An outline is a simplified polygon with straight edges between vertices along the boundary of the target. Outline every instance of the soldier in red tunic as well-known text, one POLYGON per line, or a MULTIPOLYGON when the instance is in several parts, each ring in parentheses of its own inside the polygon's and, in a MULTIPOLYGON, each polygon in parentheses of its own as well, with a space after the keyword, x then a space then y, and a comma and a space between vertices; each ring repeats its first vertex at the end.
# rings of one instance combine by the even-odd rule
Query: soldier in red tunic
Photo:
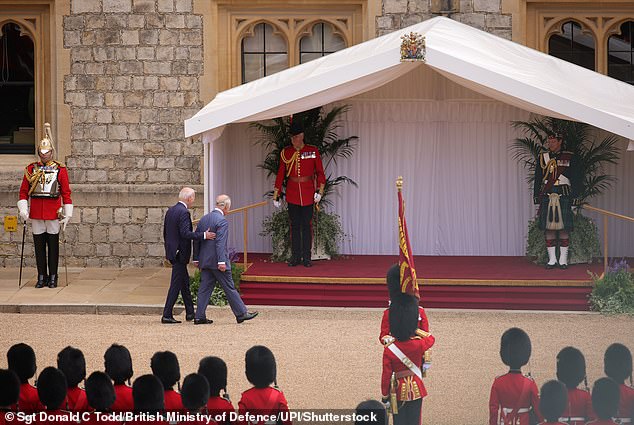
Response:
POLYGON ((20 380, 21 384, 20 389, 20 394, 17 409, 29 413, 41 410, 43 407, 40 402, 37 389, 28 382, 36 374, 36 358, 34 350, 28 345, 23 343, 19 343, 14 345, 8 350, 7 355, 8 369, 14 371, 20 380))
MULTIPOLYGON (((6 412, 12 411, 16 410, 15 406, 19 400, 20 392, 20 381, 17 375, 12 370, 4 369, 0 369, 0 425, 4 425, 7 423, 6 418, 6 412)), ((11 421, 7 422, 11 424, 11 421)))
POLYGON ((567 386, 568 400, 567 406, 559 420, 569 425, 582 425, 596 418, 592 409, 592 401, 591 396, 587 388, 586 369, 585 359, 581 351, 573 347, 566 347, 557 354, 557 379, 567 386), (576 388, 583 380, 585 383, 586 390, 576 388))
POLYGON ((539 409, 545 420, 542 424, 565 425, 567 424, 564 422, 560 422, 560 418, 566 409, 567 403, 568 401, 566 388, 563 383, 556 380, 551 380, 544 384, 541 389, 541 395, 539 409))
POLYGON ((125 382, 130 380, 133 375, 132 359, 129 351, 126 347, 116 344, 112 344, 106 351, 104 355, 105 372, 113 380, 116 397, 114 403, 111 407, 113 412, 118 412, 133 411, 134 407, 132 388, 125 382))
POLYGON ((114 420, 113 416, 111 413, 111 407, 115 400, 115 391, 110 377, 103 372, 99 371, 95 371, 90 375, 86 381, 86 395, 88 403, 93 412, 83 417, 82 424, 91 425, 119 425, 123 422, 114 420), (98 411, 101 415, 97 416, 98 411))
POLYGON ((134 404, 134 419, 130 421, 126 420, 126 425, 169 425, 165 419, 164 408, 164 392, 163 387, 159 379, 153 375, 147 374, 136 378, 132 388, 134 404))
POLYGON ((208 415, 205 409, 206 404, 209 398, 210 390, 208 381, 203 375, 196 373, 192 373, 184 378, 181 394, 183 404, 189 414, 193 418, 178 422, 180 425, 218 425, 215 421, 211 420, 208 424, 208 415), (206 417, 202 417, 203 413, 206 417))
POLYGON ((612 420, 617 414, 619 406, 619 385, 612 379, 608 377, 598 379, 594 384, 592 391, 592 397, 593 409, 599 419, 588 423, 587 425, 617 425, 630 422, 616 422, 612 420))
POLYGON ((202 359, 199 363, 198 373, 205 377, 209 383, 210 391, 209 398, 206 405, 206 411, 213 417, 220 418, 217 422, 221 425, 227 425, 231 424, 231 415, 236 412, 227 392, 227 375, 228 373, 226 363, 219 357, 209 356, 202 359), (223 396, 219 393, 223 391, 223 396))
POLYGON ((33 235, 38 277, 35 287, 40 288, 47 286, 54 289, 57 285, 58 262, 59 254, 59 229, 61 224, 64 228, 73 215, 73 207, 67 169, 65 165, 53 159, 54 150, 50 136, 50 125, 45 124, 46 137, 39 142, 37 150, 40 160, 32 163, 26 167, 19 194, 18 208, 20 217, 26 222, 30 218, 33 235), (28 199, 30 199, 30 211, 28 199))
POLYGON ((78 411, 82 412, 90 410, 89 409, 85 391, 78 386, 86 378, 86 371, 85 358, 81 350, 67 345, 57 356, 57 366, 65 375, 67 382, 67 395, 66 400, 62 407, 69 411, 78 411))
POLYGON ((538 389, 532 378, 523 376, 520 368, 528 363, 531 353, 531 344, 529 336, 520 328, 511 328, 504 332, 501 338, 500 356, 504 364, 511 368, 507 374, 495 378, 490 394, 489 408, 490 414, 489 425, 529 425, 529 415, 532 409, 535 415, 540 416, 536 410, 539 405, 538 389))
POLYGON ((627 347, 619 343, 614 343, 607 348, 604 357, 604 371, 606 375, 614 380, 619 385, 620 395, 617 415, 613 415, 618 423, 634 423, 634 388, 632 388, 632 373, 633 365, 631 352, 627 347), (626 384, 626 380, 629 380, 629 385, 626 384))
POLYGON ((153 375, 157 376, 163 385, 164 391, 164 402, 166 411, 183 411, 184 409, 182 402, 181 395, 173 389, 180 379, 180 369, 177 356, 172 352, 166 351, 164 352, 156 352, 151 359, 151 368, 153 375))
POLYGON ((569 151, 562 151, 563 135, 558 133, 549 135, 547 139, 549 151, 540 153, 535 168, 534 191, 534 203, 539 205, 538 214, 539 228, 545 231, 546 244, 549 260, 546 267, 552 269, 558 262, 561 269, 567 268, 568 260, 569 232, 573 231, 573 218, 571 206, 579 206, 582 187, 582 177, 580 173, 578 160, 576 155, 569 151), (560 251, 559 262, 556 257, 556 246, 557 238, 559 239, 560 251))
POLYGON ((313 215, 313 205, 319 203, 323 194, 326 181, 324 170, 319 151, 315 146, 304 144, 304 129, 298 117, 291 124, 290 132, 292 145, 282 149, 280 163, 274 187, 273 201, 275 206, 279 207, 280 203, 279 199, 284 181, 286 181, 286 197, 290 222, 291 246, 291 259, 287 265, 295 266, 303 262, 304 266, 311 267, 311 252, 312 244, 311 223, 313 215))
POLYGON ((38 395, 46 410, 37 415, 35 423, 42 425, 56 425, 71 424, 76 425, 77 423, 71 415, 71 412, 62 409, 64 400, 66 399, 67 387, 65 376, 60 370, 53 367, 46 367, 40 374, 38 378, 38 395))

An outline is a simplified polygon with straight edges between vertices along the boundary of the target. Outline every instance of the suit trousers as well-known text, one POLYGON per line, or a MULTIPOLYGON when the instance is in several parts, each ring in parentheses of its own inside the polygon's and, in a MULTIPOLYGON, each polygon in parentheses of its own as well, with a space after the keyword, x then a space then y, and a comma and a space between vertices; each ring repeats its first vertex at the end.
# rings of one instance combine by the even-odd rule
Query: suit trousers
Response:
POLYGON ((291 246, 291 259, 294 261, 307 261, 311 260, 312 241, 312 234, 311 223, 313 216, 313 204, 304 206, 292 204, 288 204, 288 210, 290 222, 291 246))
POLYGON ((170 285, 167 296, 163 313, 163 317, 168 318, 173 318, 173 308, 178 296, 179 292, 181 293, 185 307, 186 315, 191 316, 194 312, 193 302, 189 286, 190 284, 190 280, 186 264, 176 261, 172 263, 172 271, 170 285))
POLYGON ((238 292, 235 287, 232 277, 231 270, 226 270, 224 273, 217 269, 201 269, 201 281, 198 293, 195 319, 205 319, 206 308, 209 303, 210 298, 217 281, 220 284, 226 295, 229 304, 233 313, 237 318, 247 313, 247 309, 238 292))

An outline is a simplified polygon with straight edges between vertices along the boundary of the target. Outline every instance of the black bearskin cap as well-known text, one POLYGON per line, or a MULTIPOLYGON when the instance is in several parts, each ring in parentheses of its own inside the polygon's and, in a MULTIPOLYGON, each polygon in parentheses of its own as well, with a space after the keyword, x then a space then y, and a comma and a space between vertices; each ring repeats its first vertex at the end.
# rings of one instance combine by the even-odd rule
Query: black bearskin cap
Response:
POLYGON ((398 265, 399 264, 395 264, 389 268, 387 272, 386 279, 390 300, 394 299, 398 295, 402 294, 401 288, 400 273, 400 269, 398 265))
POLYGON ((276 380, 276 363, 274 355, 268 347, 257 345, 259 346, 254 346, 247 350, 245 357, 245 371, 248 381, 257 388, 265 388, 271 384, 276 380))
POLYGON ((389 309, 389 320, 390 334, 399 341, 405 341, 414 336, 418 326, 418 319, 419 315, 418 300, 414 297, 407 294, 401 294, 392 299, 389 309))
POLYGON ((294 117, 290 126, 289 133, 290 131, 291 136, 294 136, 303 133, 304 131, 303 125, 300 118, 298 117, 294 117))
POLYGON ((376 400, 367 400, 362 402, 356 407, 355 412, 358 417, 368 417, 373 414, 375 415, 377 421, 371 420, 363 420, 359 419, 355 421, 355 425, 388 425, 387 415, 385 407, 382 403, 376 400))
POLYGON ((81 350, 67 345, 57 356, 57 366, 64 374, 66 378, 69 389, 75 387, 86 377, 86 367, 84 355, 81 350))
POLYGON ((180 379, 180 372, 179 363, 176 355, 172 352, 168 351, 156 352, 151 359, 151 369, 154 375, 160 379, 162 384, 165 389, 171 389, 180 379))
POLYGON ((566 409, 568 401, 568 392, 565 386, 561 381, 552 380, 545 383, 542 387, 540 393, 540 397, 539 408, 542 415, 549 422, 558 422, 558 418, 561 417, 566 409))
POLYGON ((14 371, 7 369, 0 369, 0 407, 6 408, 17 403, 19 399, 20 389, 20 380, 14 371))
POLYGON ((115 401, 116 397, 113 384, 109 376, 103 372, 95 371, 90 375, 86 381, 85 388, 86 395, 89 405, 97 411, 102 412, 107 411, 115 401))
POLYGON ((53 410, 61 407, 66 397, 67 391, 67 384, 66 379, 62 371, 53 367, 46 367, 40 374, 38 378, 37 390, 40 401, 48 410, 53 410))
POLYGON ((19 343, 12 346, 7 352, 8 368, 9 369, 14 371, 22 383, 25 383, 36 374, 36 359, 34 350, 28 345, 23 343, 19 343))
POLYGON ((198 373, 204 376, 208 381, 210 389, 210 396, 219 396, 221 390, 226 390, 227 384, 227 367, 225 362, 221 358, 210 356, 201 359, 199 364, 198 373))
POLYGON ((604 357, 604 371, 607 376, 615 380, 618 384, 623 384, 627 377, 631 379, 632 373, 632 355, 629 349, 621 343, 614 343, 607 348, 604 357))
POLYGON ((592 406, 599 419, 609 419, 615 416, 618 410, 620 397, 620 389, 618 384, 611 378, 604 377, 595 381, 592 391, 592 406))
POLYGON ((133 376, 132 359, 129 350, 124 346, 116 344, 112 344, 106 351, 104 355, 105 367, 105 371, 114 382, 115 385, 122 384, 133 376))
POLYGON ((576 348, 568 346, 562 349, 557 356, 557 379, 565 384, 567 388, 574 389, 582 382, 586 375, 586 366, 585 359, 581 351, 576 348))
POLYGON ((139 377, 134 381, 132 389, 134 404, 134 411, 139 412, 154 413, 164 410, 164 389, 158 377, 148 374, 139 377))
POLYGON ((207 380, 203 375, 197 373, 193 373, 186 376, 183 383, 181 394, 183 406, 188 410, 194 412, 205 406, 209 398, 210 394, 209 384, 207 380))
POLYGON ((501 338, 500 355, 503 362, 512 369, 519 369, 528 363, 531 355, 531 342, 527 333, 519 328, 511 328, 504 332, 501 338))

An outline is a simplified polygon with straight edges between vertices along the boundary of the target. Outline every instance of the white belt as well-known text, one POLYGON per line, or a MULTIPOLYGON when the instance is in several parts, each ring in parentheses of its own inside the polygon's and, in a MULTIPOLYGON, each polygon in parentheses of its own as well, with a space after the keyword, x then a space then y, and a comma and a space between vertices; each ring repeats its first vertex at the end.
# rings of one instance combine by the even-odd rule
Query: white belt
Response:
POLYGON ((628 424, 632 422, 631 418, 614 418, 614 421, 618 424, 628 424))
POLYGON ((570 181, 566 176, 562 175, 560 175, 554 184, 554 186, 566 185, 570 185, 570 181))
MULTIPOLYGON (((530 408, 521 408, 516 411, 517 414, 528 413, 530 410, 530 408)), ((514 409, 510 408, 502 407, 502 411, 504 414, 508 414, 514 411, 514 409)))
POLYGON ((573 422, 586 422, 586 418, 584 417, 560 417, 559 420, 560 422, 564 422, 568 423, 573 422))

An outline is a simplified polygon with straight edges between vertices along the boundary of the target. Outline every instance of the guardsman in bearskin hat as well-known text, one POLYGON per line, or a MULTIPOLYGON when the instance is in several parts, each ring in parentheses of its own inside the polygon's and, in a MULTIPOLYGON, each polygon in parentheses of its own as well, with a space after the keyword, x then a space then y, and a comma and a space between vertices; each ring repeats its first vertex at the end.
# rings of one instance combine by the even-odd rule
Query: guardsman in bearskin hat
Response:
MULTIPOLYGON (((194 414, 201 413, 209 398, 210 390, 208 380, 202 375, 197 373, 193 373, 186 376, 183 382, 182 390, 181 392, 183 405, 189 413, 194 414)), ((200 421, 195 421, 179 422, 183 425, 202 425, 207 423, 204 419, 200 421)))
POLYGON ((593 409, 599 419, 588 423, 588 425, 618 425, 624 422, 616 422, 612 420, 617 414, 619 406, 619 385, 612 379, 608 377, 598 379, 594 384, 592 391, 592 397, 593 409))
POLYGON ((116 397, 115 403, 112 406, 112 411, 116 412, 125 411, 132 411, 134 407, 132 388, 125 383, 129 381, 133 375, 132 359, 129 351, 126 347, 116 344, 112 344, 106 351, 104 355, 105 373, 113 380, 116 397))
POLYGON ((14 371, 20 380, 21 384, 20 389, 20 395, 18 403, 18 407, 20 411, 31 412, 41 410, 42 406, 36 388, 30 385, 28 381, 36 374, 36 358, 34 350, 28 345, 23 343, 19 343, 11 346, 7 353, 8 369, 14 371))
MULTIPOLYGON (((245 372, 247 379, 253 386, 253 387, 243 392, 240 400, 238 404, 239 414, 245 416, 249 412, 254 415, 277 415, 284 414, 288 415, 289 410, 287 401, 282 391, 277 388, 276 381, 276 362, 273 354, 269 348, 260 345, 251 347, 245 354, 245 372)), ((276 422, 279 424, 286 425, 292 425, 290 418, 276 422)), ((264 425, 264 421, 251 424, 253 425, 264 425)))
MULTIPOLYGON (((111 407, 115 400, 115 393, 113 384, 109 376, 103 372, 99 371, 95 371, 87 378, 85 388, 87 400, 90 407, 93 411, 87 419, 82 421, 82 424, 91 425, 104 424, 104 418, 98 419, 94 412, 106 413, 111 411, 111 407)), ((112 425, 118 424, 121 422, 109 421, 105 424, 112 425)))
POLYGON ((565 269, 568 265, 569 232, 573 231, 573 219, 572 206, 579 206, 582 187, 582 178, 579 168, 579 163, 576 155, 569 151, 561 150, 564 141, 562 133, 554 133, 547 136, 548 151, 540 153, 535 168, 534 191, 533 195, 535 204, 539 205, 538 214, 538 220, 539 228, 545 232, 546 245, 549 259, 546 267, 552 269, 558 262, 560 268, 565 269), (556 247, 557 239, 559 239, 560 257, 556 259, 556 247))
POLYGON ((57 356, 57 367, 64 373, 68 385, 66 402, 64 404, 65 409, 71 411, 87 411, 89 406, 87 400, 85 391, 78 386, 86 378, 86 367, 84 355, 81 350, 67 345, 57 356))
POLYGON ((301 263, 307 267, 311 267, 312 231, 311 226, 314 204, 318 204, 323 194, 326 181, 324 170, 319 151, 315 146, 304 144, 304 131, 300 116, 295 116, 290 127, 291 145, 284 148, 281 152, 280 163, 274 187, 273 202, 276 207, 280 206, 279 198, 282 191, 282 185, 286 180, 286 198, 290 223, 291 247, 291 259, 287 265, 295 266, 301 263))
POLYGON ((4 424, 5 416, 1 413, 4 412, 14 410, 18 402, 20 394, 20 380, 14 371, 7 369, 0 369, 0 424, 4 424))
POLYGON ((63 410, 63 406, 67 393, 67 383, 63 372, 56 368, 52 367, 47 367, 42 371, 38 377, 38 394, 41 402, 45 407, 48 417, 35 423, 43 425, 72 424, 77 424, 70 416, 69 411, 63 410))
POLYGON ((547 381, 542 387, 539 408, 540 411, 545 420, 542 424, 547 424, 566 425, 566 422, 560 422, 560 418, 566 409, 567 403, 568 403, 567 390, 565 386, 562 382, 555 380, 547 381))
POLYGON ((539 415, 537 410, 539 403, 538 388, 532 378, 524 376, 521 371, 521 367, 527 364, 530 358, 532 348, 530 338, 526 332, 518 328, 510 328, 502 334, 500 348, 500 355, 502 362, 510 368, 508 373, 495 378, 491 389, 489 405, 489 425, 529 425, 530 414, 539 415))
POLYGON ((166 411, 183 411, 184 409, 182 402, 181 395, 172 388, 180 381, 180 369, 178 359, 174 353, 169 351, 164 352, 156 352, 151 359, 151 369, 153 374, 160 379, 164 389, 164 402, 166 411))
POLYGON ((154 375, 147 374, 139 377, 134 381, 132 389, 134 402, 134 411, 137 416, 134 421, 126 421, 126 424, 133 425, 168 424, 168 422, 155 419, 160 415, 164 415, 164 390, 160 380, 154 375), (150 416, 154 416, 153 420, 150 416))
POLYGON ((55 288, 58 282, 59 236, 60 225, 64 228, 73 215, 73 207, 67 169, 65 165, 53 159, 54 149, 50 132, 50 125, 45 123, 45 137, 39 142, 37 150, 40 160, 32 163, 26 167, 20 190, 18 203, 19 215, 25 222, 30 219, 33 233, 38 279, 35 287, 40 288, 44 287, 55 288), (31 200, 29 209, 29 199, 31 200))
MULTIPOLYGON (((588 389, 586 374, 586 366, 585 359, 581 351, 573 347, 566 347, 558 353, 556 366, 557 372, 557 379, 567 387, 568 399, 567 407, 559 420, 570 425, 583 425, 587 422, 596 418, 592 409, 592 400, 588 389), (586 385, 584 390, 576 388, 583 381, 586 385)), ((542 401, 544 396, 542 393, 542 401)))
POLYGON ((422 336, 418 335, 419 310, 417 298, 406 294, 397 294, 392 300, 389 310, 389 319, 390 333, 394 340, 385 345, 383 352, 383 361, 381 387, 383 403, 389 402, 395 425, 420 425, 422 421, 422 402, 427 393, 423 382, 422 368, 424 353, 434 344, 435 340, 431 334, 427 333, 422 336))
POLYGON ((613 415, 617 423, 633 423, 634 419, 634 388, 632 388, 632 371, 633 367, 632 360, 632 355, 629 349, 625 345, 618 343, 614 343, 607 348, 604 357, 604 370, 605 374, 619 384, 620 396, 617 415, 613 415), (625 383, 629 379, 629 386, 625 383))
POLYGON ((205 377, 209 383, 210 393, 206 408, 210 415, 219 417, 223 415, 228 420, 220 425, 227 425, 231 423, 229 419, 231 413, 236 411, 235 410, 227 392, 227 378, 228 372, 226 363, 219 357, 209 356, 202 359, 199 363, 198 373, 205 377), (224 393, 222 396, 220 395, 221 389, 224 393))

